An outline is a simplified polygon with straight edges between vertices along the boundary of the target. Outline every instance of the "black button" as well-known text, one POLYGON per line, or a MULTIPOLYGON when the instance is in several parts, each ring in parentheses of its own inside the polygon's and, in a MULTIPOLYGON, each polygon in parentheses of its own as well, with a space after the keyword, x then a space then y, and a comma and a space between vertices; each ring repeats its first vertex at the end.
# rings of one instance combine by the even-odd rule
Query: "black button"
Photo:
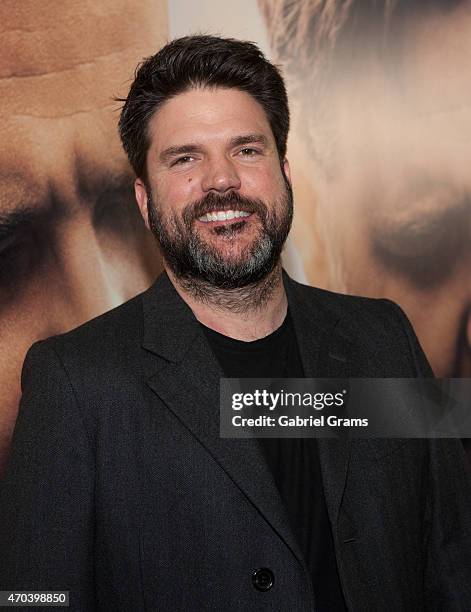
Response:
POLYGON ((273 586, 274 582, 274 574, 270 569, 266 568, 260 568, 255 571, 252 576, 252 581, 255 588, 260 591, 268 591, 273 586))

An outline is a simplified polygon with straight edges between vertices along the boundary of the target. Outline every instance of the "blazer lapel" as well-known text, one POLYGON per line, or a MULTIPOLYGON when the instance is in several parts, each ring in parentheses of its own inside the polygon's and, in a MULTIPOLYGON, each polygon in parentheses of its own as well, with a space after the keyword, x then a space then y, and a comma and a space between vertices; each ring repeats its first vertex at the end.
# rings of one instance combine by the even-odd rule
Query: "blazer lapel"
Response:
MULTIPOLYGON (((295 282, 284 272, 283 279, 306 378, 348 378, 351 359, 349 342, 340 331, 341 327, 341 316, 335 314, 326 307, 326 300, 321 298, 321 291, 314 288, 306 287, 295 282)), ((337 526, 338 516, 347 477, 351 443, 348 438, 318 438, 318 445, 324 491, 328 513, 333 527, 337 526)))
POLYGON ((219 381, 224 375, 191 310, 179 296, 165 272, 150 289, 143 294, 144 334, 143 348, 152 354, 152 358, 147 357, 145 361, 149 386, 182 423, 205 448, 284 541, 303 566, 305 565, 299 546, 292 532, 285 509, 272 475, 263 456, 256 439, 222 439, 219 432, 219 381))

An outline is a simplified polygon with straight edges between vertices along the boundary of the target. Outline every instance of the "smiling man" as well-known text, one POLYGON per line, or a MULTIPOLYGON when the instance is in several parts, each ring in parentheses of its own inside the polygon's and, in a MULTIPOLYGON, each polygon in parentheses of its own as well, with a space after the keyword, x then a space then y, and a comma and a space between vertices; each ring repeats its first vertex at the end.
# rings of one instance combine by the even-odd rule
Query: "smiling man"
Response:
POLYGON ((200 87, 183 93, 163 106, 149 123, 149 134, 156 147, 149 151, 148 163, 153 175, 147 179, 136 180, 136 197, 143 215, 156 237, 174 280, 184 287, 189 295, 212 297, 216 288, 233 289, 251 286, 260 299, 266 299, 277 271, 281 250, 289 231, 292 218, 291 189, 287 178, 288 162, 284 159, 281 169, 276 143, 263 109, 248 93, 240 90, 205 88, 200 87), (265 294, 254 283, 264 280, 265 294))
POLYGON ((272 610, 467 609, 471 601, 471 487, 459 440, 223 439, 218 432, 220 377, 412 377, 432 374, 407 318, 393 302, 338 295, 295 283, 281 268, 280 254, 290 228, 293 208, 289 166, 285 156, 289 114, 284 84, 279 72, 252 43, 206 36, 176 39, 140 65, 120 117, 120 137, 136 174, 135 193, 143 219, 157 240, 166 271, 148 291, 69 333, 33 345, 23 367, 23 396, 13 441, 13 451, 0 499, 1 589, 69 590, 72 610, 272 610))

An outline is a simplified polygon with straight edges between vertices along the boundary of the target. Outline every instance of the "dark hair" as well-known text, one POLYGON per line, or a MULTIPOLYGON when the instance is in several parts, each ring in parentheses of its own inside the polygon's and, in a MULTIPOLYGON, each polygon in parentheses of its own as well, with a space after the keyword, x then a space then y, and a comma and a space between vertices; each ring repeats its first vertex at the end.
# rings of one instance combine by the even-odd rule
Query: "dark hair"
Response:
POLYGON ((160 106, 169 99, 192 88, 203 87, 235 88, 251 95, 264 109, 274 136, 280 160, 284 159, 289 125, 289 111, 286 91, 283 79, 277 67, 270 63, 254 43, 206 35, 181 37, 170 42, 154 55, 146 59, 138 66, 127 98, 124 102, 119 121, 119 132, 124 149, 137 176, 146 178, 146 157, 149 146, 148 123, 160 106))

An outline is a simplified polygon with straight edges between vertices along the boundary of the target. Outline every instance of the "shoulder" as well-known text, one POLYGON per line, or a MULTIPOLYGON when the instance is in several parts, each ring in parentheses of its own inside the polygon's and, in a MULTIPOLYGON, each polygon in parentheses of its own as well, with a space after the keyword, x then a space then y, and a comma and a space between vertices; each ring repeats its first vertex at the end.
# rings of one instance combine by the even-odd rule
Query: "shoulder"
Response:
POLYGON ((398 304, 388 299, 382 298, 373 298, 339 293, 303 284, 289 278, 290 293, 296 295, 298 303, 310 309, 321 309, 325 315, 338 321, 346 321, 363 330, 365 326, 372 327, 379 332, 392 326, 402 326, 408 319, 398 304))
POLYGON ((131 299, 116 307, 86 322, 74 329, 62 334, 54 336, 56 344, 63 344, 84 346, 91 343, 113 342, 118 336, 124 339, 130 337, 136 338, 136 333, 142 325, 142 292, 131 299))
POLYGON ((142 293, 128 301, 96 317, 74 329, 62 334, 56 335, 35 343, 28 351, 23 369, 23 376, 29 363, 48 363, 52 361, 58 361, 67 372, 87 372, 87 378, 94 373, 116 370, 118 363, 123 361, 133 348, 139 346, 142 335, 142 293))
POLYGON ((38 413, 37 406, 52 406, 51 410, 61 411, 68 422, 73 422, 78 413, 92 441, 100 421, 108 422, 108 415, 116 404, 117 398, 124 398, 123 403, 130 402, 127 398, 137 398, 136 389, 139 382, 139 357, 142 334, 142 293, 123 304, 66 333, 37 342, 29 349, 24 362, 21 375, 22 401, 22 414, 27 412, 26 406, 32 406, 31 411, 38 413))
POLYGON ((343 294, 301 284, 288 277, 287 288, 298 308, 303 312, 306 319, 310 318, 315 319, 332 332, 332 346, 349 347, 350 353, 368 355, 371 362, 387 363, 391 375, 398 376, 422 375, 433 376, 432 372, 411 324, 405 313, 397 303, 385 298, 373 298, 343 294))

